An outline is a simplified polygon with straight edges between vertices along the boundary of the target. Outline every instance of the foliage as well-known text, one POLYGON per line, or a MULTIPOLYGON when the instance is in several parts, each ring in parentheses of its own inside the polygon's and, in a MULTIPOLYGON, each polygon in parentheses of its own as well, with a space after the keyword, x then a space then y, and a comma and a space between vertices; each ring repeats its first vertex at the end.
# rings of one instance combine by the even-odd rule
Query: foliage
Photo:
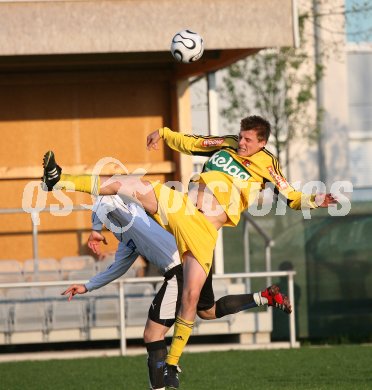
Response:
MULTIPOLYGON (((222 113, 229 121, 234 122, 238 119, 247 116, 247 113, 258 113, 268 119, 272 126, 272 135, 271 139, 277 156, 283 160, 285 166, 288 162, 290 143, 294 138, 299 136, 310 139, 317 138, 316 124, 309 112, 309 107, 314 98, 314 87, 317 81, 322 75, 322 66, 317 66, 315 70, 311 64, 311 60, 304 47, 306 42, 302 39, 301 48, 285 48, 264 50, 232 65, 227 70, 227 75, 223 78, 224 86, 222 93, 227 103, 222 113)), ((304 19, 300 17, 300 26, 302 32, 304 19)))
POLYGON ((334 5, 325 0, 316 0, 302 4, 303 8, 298 20, 300 40, 300 48, 285 48, 262 50, 256 54, 234 64, 229 67, 223 81, 221 94, 226 104, 222 110, 222 114, 228 122, 233 123, 250 114, 257 113, 267 118, 272 125, 272 131, 271 142, 282 165, 288 168, 292 142, 295 138, 303 139, 312 142, 319 138, 324 112, 319 103, 315 105, 316 84, 321 80, 325 72, 324 61, 331 56, 336 56, 340 48, 340 42, 344 42, 345 29, 356 37, 371 35, 372 29, 365 30, 364 25, 360 24, 360 32, 355 24, 352 34, 350 31, 351 23, 371 14, 372 8, 369 1, 361 0, 348 0, 346 5, 342 4, 334 5), (338 31, 329 30, 323 22, 341 14, 344 18, 344 25, 339 26, 338 31), (312 36, 318 43, 315 48, 308 44, 308 36, 312 36), (322 28, 327 36, 327 41, 322 38, 322 28), (313 8, 309 9, 309 4, 313 4, 313 8))

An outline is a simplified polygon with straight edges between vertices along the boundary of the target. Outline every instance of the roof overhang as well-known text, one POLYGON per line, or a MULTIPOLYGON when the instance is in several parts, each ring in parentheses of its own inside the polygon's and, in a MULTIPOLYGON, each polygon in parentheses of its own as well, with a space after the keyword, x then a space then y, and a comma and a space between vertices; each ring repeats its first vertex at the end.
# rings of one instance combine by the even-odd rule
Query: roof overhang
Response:
POLYGON ((295 0, 146 0, 69 0, 18 0, 8 1, 0 0, 0 70, 41 69, 75 68, 90 66, 98 68, 109 64, 115 67, 137 67, 156 66, 171 69, 178 79, 219 69, 258 51, 263 48, 290 46, 296 45, 297 16, 295 0), (172 37, 178 30, 188 28, 201 34, 205 43, 205 52, 201 60, 193 64, 177 64, 173 59, 169 50, 172 37))
POLYGON ((295 29, 293 0, 138 0, 70 0, 6 1, 0 0, 0 56, 101 53, 162 52, 169 50, 171 39, 176 32, 185 28, 196 31, 204 37, 206 50, 253 49, 267 47, 294 46, 295 42, 295 29))

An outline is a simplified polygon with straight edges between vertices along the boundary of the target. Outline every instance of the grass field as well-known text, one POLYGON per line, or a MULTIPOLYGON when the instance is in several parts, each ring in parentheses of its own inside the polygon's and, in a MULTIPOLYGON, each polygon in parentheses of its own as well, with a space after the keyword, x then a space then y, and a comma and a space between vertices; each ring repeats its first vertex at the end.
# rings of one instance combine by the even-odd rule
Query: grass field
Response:
MULTIPOLYGON (((295 350, 251 351, 236 351, 184 354, 182 360, 181 389, 194 390, 222 390, 247 389, 251 390, 311 389, 337 390, 346 389, 372 389, 372 346, 338 346, 336 347, 305 347, 295 350)), ((71 390, 116 389, 139 390, 148 388, 145 356, 115 357, 68 360, 35 361, 0 364, 0 389, 5 390, 24 389, 22 390, 65 389, 71 390)))

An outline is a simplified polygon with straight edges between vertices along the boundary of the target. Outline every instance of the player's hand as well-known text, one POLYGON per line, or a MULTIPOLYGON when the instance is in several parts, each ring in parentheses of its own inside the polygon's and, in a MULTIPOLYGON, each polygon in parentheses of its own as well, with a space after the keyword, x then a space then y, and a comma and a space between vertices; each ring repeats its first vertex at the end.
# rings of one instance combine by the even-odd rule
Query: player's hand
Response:
POLYGON ((101 254, 100 245, 102 241, 106 246, 107 244, 106 238, 99 232, 93 230, 90 235, 88 239, 88 246, 95 254, 99 255, 101 254))
POLYGON ((331 194, 330 193, 328 194, 317 194, 315 197, 315 203, 321 208, 325 208, 329 206, 337 205, 338 203, 337 199, 331 194))
POLYGON ((63 295, 68 295, 68 301, 71 301, 73 297, 77 294, 83 294, 87 292, 87 288, 82 284, 76 284, 69 286, 65 291, 60 294, 63 295))
POLYGON ((147 149, 150 150, 152 149, 157 150, 159 149, 158 142, 159 141, 161 137, 160 138, 159 130, 155 130, 155 131, 148 135, 147 138, 147 149))

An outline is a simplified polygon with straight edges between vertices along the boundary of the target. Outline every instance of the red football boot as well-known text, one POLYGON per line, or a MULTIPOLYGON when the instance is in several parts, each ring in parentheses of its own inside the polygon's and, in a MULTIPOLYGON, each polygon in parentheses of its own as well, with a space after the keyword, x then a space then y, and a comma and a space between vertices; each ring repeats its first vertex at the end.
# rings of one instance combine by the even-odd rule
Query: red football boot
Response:
POLYGON ((292 308, 289 299, 286 295, 280 293, 280 291, 279 286, 275 285, 272 285, 260 293, 262 297, 265 297, 268 301, 268 306, 272 306, 277 308, 289 314, 292 312, 292 308))

